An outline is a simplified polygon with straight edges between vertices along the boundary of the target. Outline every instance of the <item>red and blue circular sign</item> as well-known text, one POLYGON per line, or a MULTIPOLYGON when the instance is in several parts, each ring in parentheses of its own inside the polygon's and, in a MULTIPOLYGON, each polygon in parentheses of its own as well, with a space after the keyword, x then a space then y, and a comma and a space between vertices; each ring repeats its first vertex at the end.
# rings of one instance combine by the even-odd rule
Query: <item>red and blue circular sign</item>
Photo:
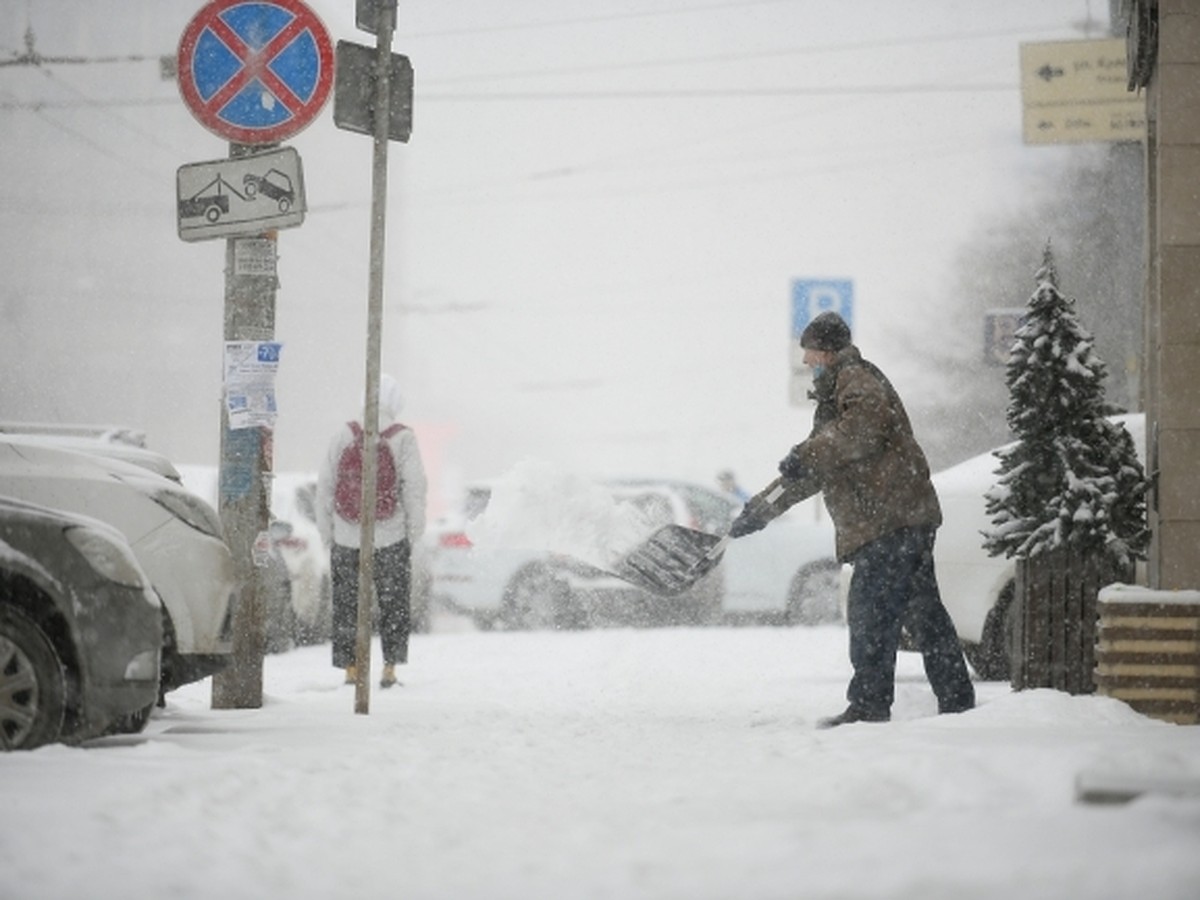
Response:
POLYGON ((211 0, 194 16, 182 35, 178 51, 178 81, 183 100, 200 123, 215 134, 230 141, 247 144, 279 143, 306 127, 320 112, 333 84, 334 56, 329 34, 316 14, 300 0, 211 0))

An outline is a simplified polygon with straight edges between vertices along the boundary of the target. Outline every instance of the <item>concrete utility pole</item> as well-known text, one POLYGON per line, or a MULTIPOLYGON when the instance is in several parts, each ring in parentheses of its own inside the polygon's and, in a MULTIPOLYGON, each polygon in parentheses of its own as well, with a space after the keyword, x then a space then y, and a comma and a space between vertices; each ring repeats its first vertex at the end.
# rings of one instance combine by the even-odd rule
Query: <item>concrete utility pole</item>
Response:
POLYGON ((178 232, 184 241, 226 238, 223 384, 218 509, 241 591, 233 611, 232 662, 213 677, 213 708, 259 708, 262 704, 265 600, 262 574, 255 557, 269 552, 270 473, 272 468, 273 381, 279 348, 274 341, 276 278, 276 230, 301 225, 306 204, 299 155, 290 148, 279 149, 279 143, 314 121, 332 90, 334 70, 333 46, 322 22, 301 0, 273 3, 245 3, 241 0, 208 0, 185 26, 175 59, 181 99, 204 128, 230 142, 228 159, 185 165, 178 170, 176 184, 178 232), (275 197, 268 189, 268 176, 284 178, 287 190, 275 197), (238 355, 248 345, 254 348, 255 360, 238 355), (261 203, 263 194, 279 202, 261 203), (262 110, 273 110, 266 122, 262 110), (260 381, 269 372, 270 385, 260 381))
MULTIPOLYGON (((264 427, 230 430, 227 404, 222 396, 220 475, 218 510, 241 588, 233 619, 233 657, 230 666, 213 676, 212 706, 216 709, 260 708, 262 704, 265 623, 262 569, 254 564, 254 543, 269 527, 270 474, 272 467, 271 429, 264 427)), ((274 337, 277 276, 239 273, 235 262, 238 237, 226 240, 224 335, 226 341, 272 341, 274 337)), ((230 159, 267 149, 234 143, 230 145, 230 159)), ((273 230, 258 237, 270 241, 270 254, 274 259, 276 234, 273 230)))
POLYGON ((377 474, 378 415, 381 345, 383 285, 385 254, 388 149, 391 100, 391 47, 395 23, 395 10, 393 2, 379 2, 376 38, 371 230, 364 424, 364 441, 356 646, 356 672, 355 713, 369 714, 371 615, 374 597, 373 555, 377 474))

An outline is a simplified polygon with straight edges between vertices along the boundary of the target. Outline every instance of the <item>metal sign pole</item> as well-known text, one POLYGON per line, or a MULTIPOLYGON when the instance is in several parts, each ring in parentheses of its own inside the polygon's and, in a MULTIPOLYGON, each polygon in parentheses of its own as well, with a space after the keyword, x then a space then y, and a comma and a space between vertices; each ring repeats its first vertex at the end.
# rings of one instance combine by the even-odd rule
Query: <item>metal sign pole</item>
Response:
POLYGON ((371 614, 374 594, 373 561, 379 420, 378 416, 387 186, 387 165, 389 132, 391 49, 395 20, 393 3, 384 1, 378 6, 378 18, 374 112, 372 203, 364 423, 363 494, 360 539, 356 655, 357 675, 355 697, 355 713, 369 714, 371 614))

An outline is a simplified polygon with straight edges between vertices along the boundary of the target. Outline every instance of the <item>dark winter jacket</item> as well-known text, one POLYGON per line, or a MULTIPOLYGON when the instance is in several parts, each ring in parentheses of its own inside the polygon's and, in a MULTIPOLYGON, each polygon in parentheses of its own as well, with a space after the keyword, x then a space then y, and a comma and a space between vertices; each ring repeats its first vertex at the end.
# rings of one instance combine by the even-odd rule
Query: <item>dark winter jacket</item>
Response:
MULTIPOLYGON (((808 474, 797 481, 783 481, 785 492, 769 509, 772 518, 801 500, 821 490, 835 527, 838 559, 849 563, 856 551, 869 542, 904 527, 941 524, 941 512, 925 455, 915 440, 909 419, 897 392, 879 369, 863 359, 853 344, 838 353, 836 360, 815 382, 814 397, 818 403, 810 436, 792 451, 808 474)), ((750 501, 761 506, 776 482, 750 501)))

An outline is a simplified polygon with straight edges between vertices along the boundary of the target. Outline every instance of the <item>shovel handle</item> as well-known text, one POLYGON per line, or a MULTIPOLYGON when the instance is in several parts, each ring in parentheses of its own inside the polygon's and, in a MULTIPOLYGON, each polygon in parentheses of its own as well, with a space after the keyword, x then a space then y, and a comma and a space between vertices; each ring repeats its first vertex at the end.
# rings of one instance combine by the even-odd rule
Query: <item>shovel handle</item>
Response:
POLYGON ((705 554, 705 560, 711 560, 716 559, 725 549, 731 539, 727 533, 705 554))
MULTIPOLYGON (((705 559, 710 560, 716 559, 724 551, 731 539, 730 535, 726 534, 705 554, 705 559)), ((773 503, 781 497, 785 490, 784 484, 781 480, 767 495, 765 499, 768 504, 773 503)))

